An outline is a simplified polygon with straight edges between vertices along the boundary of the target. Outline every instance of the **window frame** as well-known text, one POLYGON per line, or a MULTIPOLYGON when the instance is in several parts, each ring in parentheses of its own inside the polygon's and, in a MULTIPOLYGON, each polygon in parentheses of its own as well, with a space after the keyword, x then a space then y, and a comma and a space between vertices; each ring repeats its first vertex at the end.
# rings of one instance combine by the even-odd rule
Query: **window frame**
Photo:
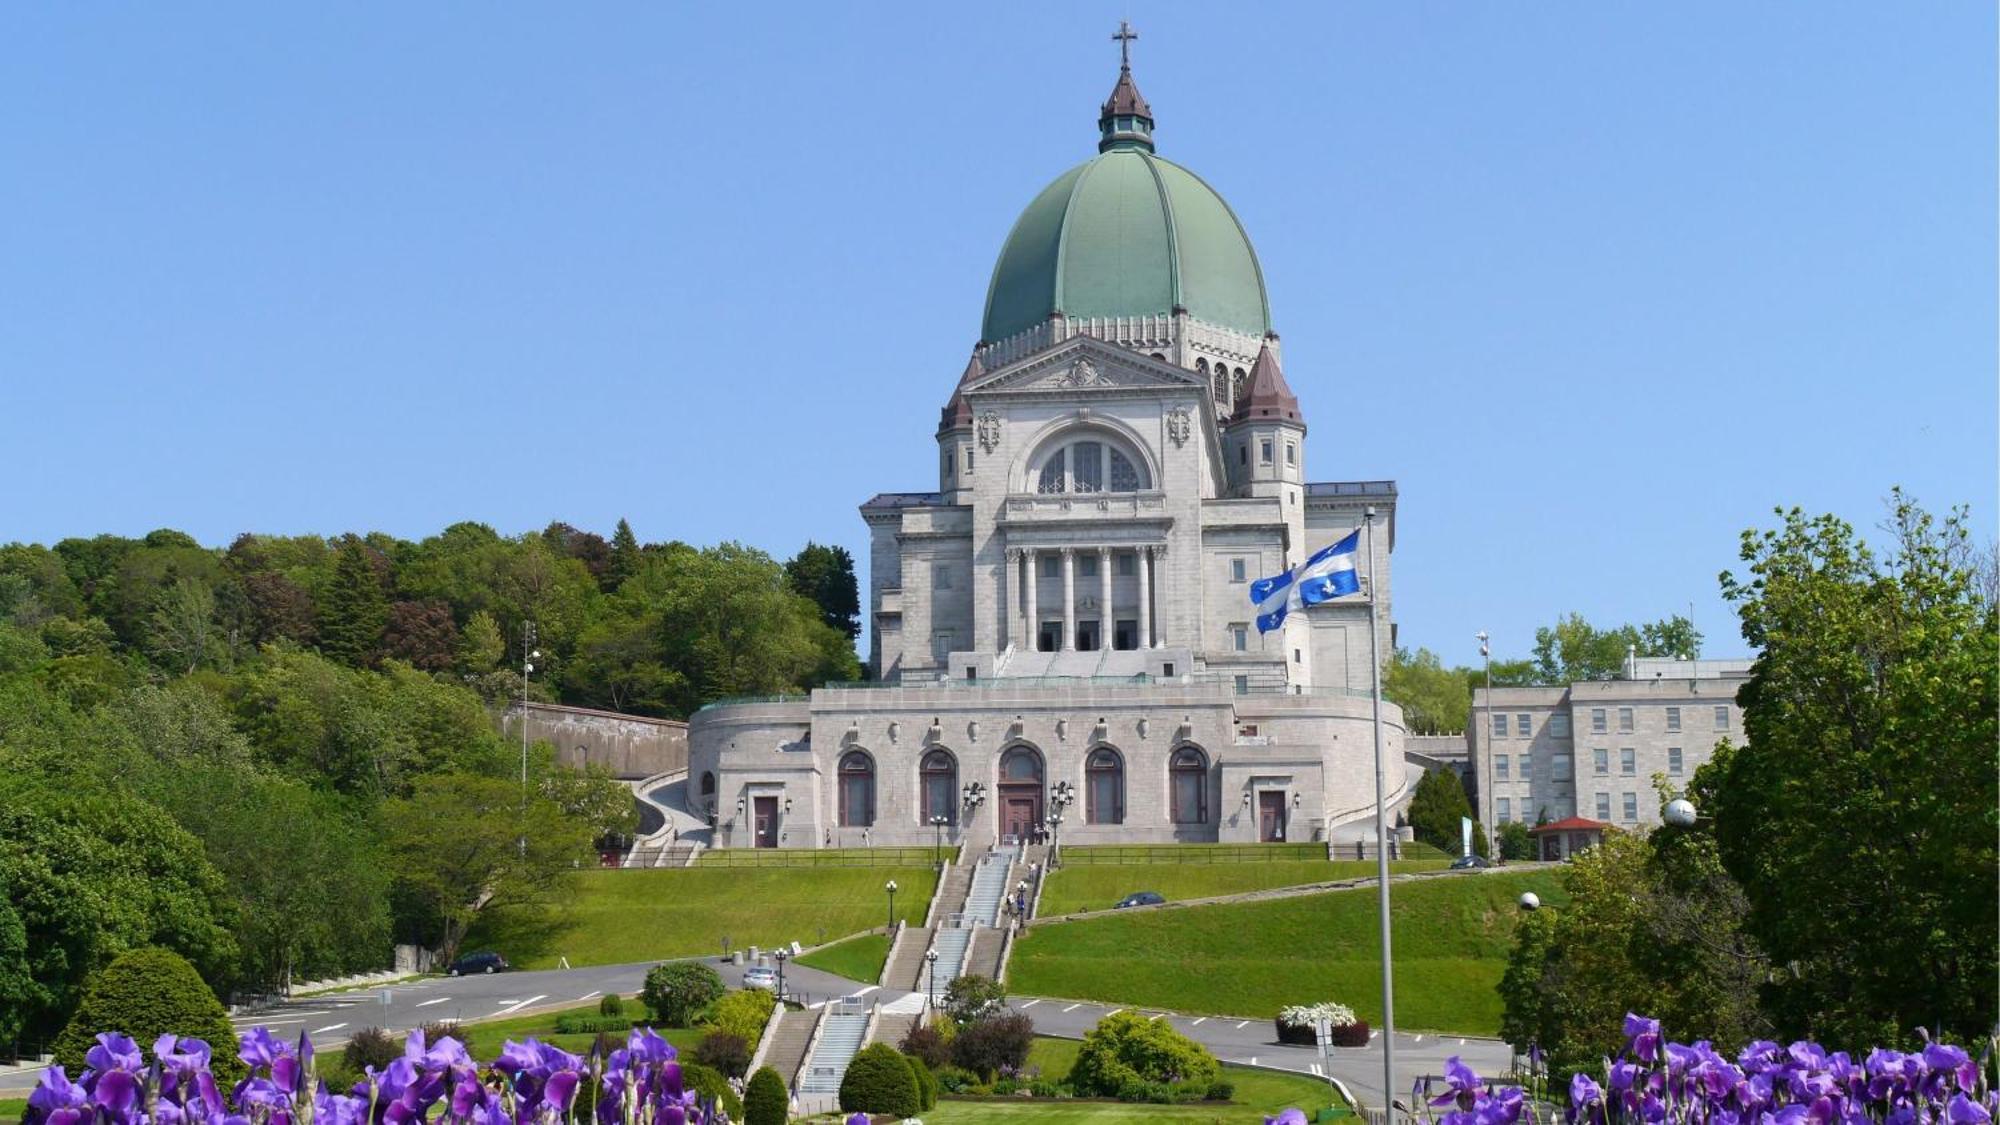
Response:
POLYGON ((1125 768, 1123 756, 1113 747, 1101 744, 1094 747, 1086 754, 1084 767, 1085 793, 1085 823, 1095 825, 1122 825, 1125 821, 1125 768), (1111 790, 1110 795, 1112 806, 1109 819, 1101 807, 1100 784, 1108 784, 1111 790))
POLYGON ((872 828, 875 822, 878 803, 878 777, 875 760, 865 750, 851 749, 841 756, 837 764, 837 824, 844 828, 872 828), (861 792, 866 808, 858 815, 851 806, 856 794, 851 783, 858 780, 865 784, 861 792))
POLYGON ((1172 823, 1179 825, 1204 825, 1209 823, 1208 792, 1208 779, 1209 767, 1207 756, 1198 746, 1183 744, 1169 756, 1169 810, 1172 823), (1192 783, 1195 806, 1192 817, 1184 806, 1183 795, 1184 783, 1192 783))

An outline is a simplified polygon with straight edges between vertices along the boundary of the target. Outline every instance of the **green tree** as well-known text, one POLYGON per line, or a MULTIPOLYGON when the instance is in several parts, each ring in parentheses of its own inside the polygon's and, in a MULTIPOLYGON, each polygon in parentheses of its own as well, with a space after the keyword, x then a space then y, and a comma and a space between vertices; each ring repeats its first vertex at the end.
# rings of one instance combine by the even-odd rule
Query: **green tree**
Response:
POLYGON ((860 601, 853 557, 845 548, 808 542, 785 566, 786 578, 792 590, 814 602, 819 609, 821 622, 845 636, 850 644, 858 637, 860 629, 860 601))
POLYGON ((1764 991, 1767 1007, 1782 1036, 1812 1034, 1834 1047, 1910 1042, 1918 1026, 1966 1040, 1986 1035, 1996 1021, 1996 834, 2000 834, 2000 794, 1994 770, 2000 633, 1961 508, 1939 521, 1897 491, 1887 529, 1892 553, 1880 559, 1839 519, 1787 510, 1775 530, 1745 532, 1741 553, 1746 575, 1723 574, 1722 585, 1758 658, 1740 695, 1746 744, 1717 747, 1703 799, 1722 864, 1748 894, 1747 928, 1786 971, 1764 991))
POLYGON ((1006 994, 1004 985, 1000 981, 977 974, 965 974, 955 978, 948 984, 940 1002, 946 1014, 958 1024, 968 1024, 1004 1007, 1006 994))
POLYGON ((342 544, 337 555, 331 582, 320 606, 318 630, 320 651, 331 659, 351 667, 372 667, 379 656, 389 611, 382 573, 370 548, 360 539, 349 535, 342 544))
POLYGON ((641 547, 628 521, 622 517, 618 522, 610 543, 610 555, 606 578, 606 592, 613 591, 638 570, 641 559, 641 547))
POLYGON ((744 1100, 744 1125, 785 1125, 789 1118, 789 1099, 784 1080, 773 1067, 765 1066, 755 1071, 747 1085, 744 1100))
POLYGON ((1503 859, 1511 861, 1523 861, 1537 859, 1534 841, 1527 825, 1518 821, 1508 821, 1499 825, 1495 832, 1500 844, 1500 854, 1503 859))
POLYGON ((1464 732, 1471 704, 1471 691, 1476 673, 1464 667, 1445 668, 1437 654, 1423 647, 1413 652, 1399 647, 1393 653, 1383 680, 1383 695, 1403 709, 1407 729, 1413 734, 1430 735, 1460 734, 1464 732))
POLYGON ((671 1027, 689 1026, 697 1014, 721 998, 725 991, 722 979, 711 967, 694 961, 675 961, 656 966, 647 972, 640 998, 660 1024, 671 1027))
POLYGON ((1699 650, 1701 636, 1685 617, 1676 616, 1642 626, 1622 625, 1609 629, 1597 629, 1579 614, 1571 613, 1559 619, 1553 627, 1538 628, 1533 652, 1535 674, 1542 683, 1564 683, 1617 678, 1622 672, 1629 650, 1643 657, 1691 655, 1699 650))
POLYGON ((1211 1053, 1164 1021, 1155 1021, 1136 1012, 1117 1012, 1102 1018, 1084 1038, 1069 1079, 1078 1094, 1116 1097, 1132 1082, 1206 1084, 1218 1077, 1219 1067, 1211 1053))
MULTIPOLYGON (((1462 846, 1462 819, 1471 817, 1471 808, 1460 779, 1454 771, 1441 767, 1426 772, 1415 787, 1406 816, 1417 840, 1456 855, 1462 846)), ((1488 845, 1483 826, 1475 821, 1473 828, 1473 854, 1484 856, 1488 854, 1488 845)))
POLYGON ((899 1119, 914 1117, 921 1109, 920 1091, 909 1060, 886 1043, 876 1043, 865 1047, 850 1061, 839 1088, 839 1106, 843 1113, 858 1112, 889 1115, 899 1119))
POLYGON ((148 1051, 162 1034, 201 1039, 215 1048, 210 1068, 223 1085, 244 1077, 247 1071, 229 1048, 236 1038, 224 1006, 187 960, 166 949, 144 948, 125 953, 89 978, 78 1007, 52 1045, 56 1063, 74 1074, 85 1070, 84 1058, 99 1032, 123 1032, 148 1051))
POLYGON ((147 650, 157 663, 183 674, 190 673, 203 664, 217 646, 216 599, 213 590, 206 583, 182 576, 158 592, 147 624, 147 650))
POLYGON ((505 655, 506 643, 493 616, 485 610, 478 610, 471 615, 461 635, 457 667, 463 673, 469 675, 481 675, 497 668, 505 655))

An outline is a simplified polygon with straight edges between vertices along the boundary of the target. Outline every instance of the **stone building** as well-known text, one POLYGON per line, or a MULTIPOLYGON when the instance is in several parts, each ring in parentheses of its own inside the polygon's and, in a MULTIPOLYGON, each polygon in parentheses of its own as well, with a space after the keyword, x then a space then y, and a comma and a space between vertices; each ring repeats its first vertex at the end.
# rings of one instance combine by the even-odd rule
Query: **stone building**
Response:
POLYGON ((1466 738, 1480 814, 1489 831, 1508 820, 1527 823, 1581 817, 1628 830, 1660 823, 1660 805, 1650 778, 1657 772, 1679 787, 1710 757, 1719 739, 1742 737, 1737 692, 1749 675, 1750 661, 1628 658, 1620 678, 1563 685, 1475 688, 1466 738))
MULTIPOLYGON (((1229 205, 1197 175, 1155 154, 1152 113, 1125 67, 1100 113, 1098 155, 1064 173, 1032 199, 1007 236, 992 274, 979 340, 948 393, 936 431, 938 480, 934 490, 881 493, 860 507, 869 535, 870 684, 818 689, 808 698, 711 704, 690 720, 690 793, 714 820, 717 846, 803 847, 927 843, 941 830, 977 844, 1047 831, 1068 842, 1313 840, 1372 817, 1374 780, 1369 628, 1379 629, 1379 659, 1391 652, 1390 581, 1397 493, 1390 481, 1312 482, 1307 471, 1307 419, 1287 379, 1256 252, 1229 205), (1374 599, 1356 595, 1298 611, 1277 631, 1258 632, 1249 583, 1289 567, 1369 521, 1374 599)), ((1405 790, 1400 711, 1383 705, 1389 789, 1405 790)))

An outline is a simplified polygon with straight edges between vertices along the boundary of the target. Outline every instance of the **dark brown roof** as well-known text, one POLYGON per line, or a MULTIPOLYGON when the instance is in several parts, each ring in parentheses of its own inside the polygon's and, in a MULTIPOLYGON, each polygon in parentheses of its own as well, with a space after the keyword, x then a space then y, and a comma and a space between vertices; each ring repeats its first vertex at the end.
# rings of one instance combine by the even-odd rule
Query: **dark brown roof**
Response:
POLYGON ((1109 98, 1102 107, 1101 116, 1105 118, 1116 116, 1140 116, 1150 119, 1152 114, 1149 106, 1137 88, 1130 71, 1123 68, 1109 98))
POLYGON ((972 356, 952 396, 941 412, 940 431, 971 427, 973 420, 973 415, 964 394, 964 390, 984 374, 983 366, 976 352, 972 356))
POLYGON ((1554 822, 1534 827, 1529 830, 1531 835, 1544 833, 1574 831, 1602 831, 1611 827, 1606 823, 1578 816, 1571 816, 1554 822))
POLYGON ((1265 344, 1261 349, 1251 371, 1249 385, 1231 422, 1279 420, 1302 424, 1298 400, 1288 385, 1269 345, 1265 344))

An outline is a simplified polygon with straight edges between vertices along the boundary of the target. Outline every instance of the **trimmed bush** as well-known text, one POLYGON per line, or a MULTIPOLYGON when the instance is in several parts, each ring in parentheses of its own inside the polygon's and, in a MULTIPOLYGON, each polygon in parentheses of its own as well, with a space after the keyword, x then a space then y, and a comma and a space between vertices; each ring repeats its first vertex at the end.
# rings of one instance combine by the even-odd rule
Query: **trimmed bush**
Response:
POLYGON ((789 1111, 789 1097, 784 1081, 774 1069, 767 1066, 757 1069, 748 1083, 744 1100, 744 1125, 786 1125, 789 1111))
POLYGON ((1234 1098, 1234 1084, 1226 1080, 1217 1080, 1209 1084, 1205 1092, 1205 1100, 1217 1102, 1228 1102, 1234 1098))
POLYGON ((671 962, 654 967, 647 973, 640 998, 660 1024, 672 1027, 687 1027, 696 1013, 719 1000, 726 991, 722 979, 711 967, 694 962, 671 962))
POLYGON ((920 1111, 930 1111, 936 1106, 939 1094, 939 1083, 931 1068, 918 1058, 906 1055, 911 1071, 917 1082, 919 1090, 920 1111))
POLYGON ((1038 1099, 1059 1099, 1071 1096, 1070 1090, 1066 1084, 1060 1081, 1049 1079, 1036 1079, 1029 1084, 1030 1095, 1038 1099))
POLYGON ((1370 1028, 1368 1022, 1356 1020, 1354 1023, 1332 1029, 1330 1040, 1332 1046, 1341 1047, 1367 1047, 1370 1040, 1370 1028))
POLYGON ((953 1094, 965 1093, 978 1085, 978 1076, 961 1068, 953 1066, 948 1066, 937 1069, 936 1078, 941 1092, 953 1094))
POLYGON ((379 1072, 404 1054, 402 1044, 398 1038, 378 1027, 367 1027, 351 1036, 342 1051, 342 1062, 346 1068, 360 1076, 371 1066, 379 1072))
POLYGON ((1026 1014, 1002 1010, 961 1027, 951 1044, 952 1061, 959 1066, 979 1074, 990 1082, 998 1074, 1017 1072, 1025 1064, 1034 1038, 1033 1022, 1026 1014))
POLYGON ((1219 1065, 1207 1050, 1171 1027, 1166 1021, 1151 1021, 1136 1013, 1122 1012, 1105 1017, 1085 1037, 1068 1080, 1080 1095, 1112 1096, 1127 1101, 1165 1100, 1166 1086, 1172 1083, 1190 1083, 1205 1087, 1219 1078, 1219 1065), (1160 1090, 1138 1090, 1138 1086, 1157 1086, 1160 1090))
POLYGON ((941 1003, 947 1015, 960 1024, 969 1023, 1004 1005, 1006 993, 1003 985, 998 981, 983 976, 969 974, 953 979, 947 987, 941 1003))
POLYGON ((936 1027, 921 1023, 912 1027, 899 1045, 899 1049, 909 1056, 920 1061, 930 1070, 936 1071, 950 1064, 951 1058, 950 1044, 936 1027))
POLYGON ((158 947, 126 952, 85 979, 81 1003, 53 1044, 54 1060, 71 1074, 82 1074, 85 1056, 100 1032, 117 1032, 130 1037, 148 1052, 159 1036, 170 1033, 207 1042, 213 1051, 212 1074, 226 1085, 245 1077, 248 1071, 237 1058, 237 1039, 225 1009, 191 964, 178 954, 158 947))
POLYGON ((741 1036, 728 1031, 716 1030, 705 1035, 697 1044, 693 1053, 695 1062, 717 1070, 729 1077, 741 1077, 747 1072, 752 1055, 752 1049, 741 1036))
POLYGON ((684 1087, 695 1092, 699 1098, 711 1099, 734 1121, 743 1120, 744 1114, 743 1102, 732 1089, 728 1080, 719 1070, 697 1063, 682 1063, 682 1076, 684 1087))
POLYGON ((730 992, 717 1001, 706 1014, 702 1022, 718 1031, 726 1032, 738 1037, 753 1048, 761 1038, 777 1000, 772 992, 761 989, 748 989, 730 992))
POLYGON ((599 1015, 607 1017, 622 1017, 625 1013, 625 1003, 622 997, 615 992, 604 995, 600 1000, 598 1007, 599 1015))
POLYGON ((861 1112, 907 1118, 920 1112, 919 1088, 909 1061, 903 1055, 887 1044, 877 1043, 864 1048, 850 1062, 839 1091, 839 1106, 843 1113, 861 1112))

